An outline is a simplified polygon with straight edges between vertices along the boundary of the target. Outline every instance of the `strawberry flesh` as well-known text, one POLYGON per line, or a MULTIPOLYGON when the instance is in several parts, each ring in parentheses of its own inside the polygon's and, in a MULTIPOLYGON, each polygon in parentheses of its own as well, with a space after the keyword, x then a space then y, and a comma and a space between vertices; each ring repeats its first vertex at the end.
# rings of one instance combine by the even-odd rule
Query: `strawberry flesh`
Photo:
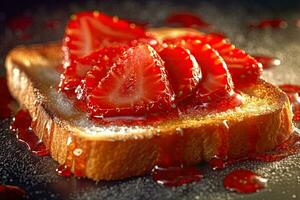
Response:
POLYGON ((191 40, 189 39, 187 40, 166 41, 167 44, 172 45, 181 46, 186 48, 190 50, 191 54, 195 57, 201 69, 202 74, 202 78, 195 92, 194 98, 199 102, 204 102, 211 101, 212 97, 221 96, 228 93, 233 89, 233 85, 232 81, 231 76, 228 71, 226 64, 222 58, 217 51, 213 49, 210 45, 204 43, 198 40, 191 40))
POLYGON ((201 79, 202 75, 198 63, 195 58, 190 52, 190 51, 182 47, 167 47, 162 50, 159 54, 165 62, 165 66, 168 72, 170 82, 174 91, 176 95, 176 101, 180 101, 191 95, 201 79))
POLYGON ((81 80, 81 82, 76 89, 75 92, 78 100, 85 100, 88 94, 98 85, 99 81, 107 75, 107 73, 112 66, 117 57, 125 50, 125 46, 120 46, 118 47, 113 47, 103 48, 99 50, 94 52, 88 56, 78 59, 84 64, 89 66, 90 70, 86 73, 85 77, 81 80))
POLYGON ((65 55, 65 61, 67 61, 90 54, 93 51, 98 49, 102 47, 113 46, 117 46, 121 43, 127 43, 134 39, 146 37, 146 34, 143 28, 138 26, 135 24, 122 20, 117 17, 112 17, 96 11, 92 12, 81 12, 76 14, 72 16, 66 27, 63 48, 65 55))
POLYGON ((198 40, 202 42, 202 43, 206 43, 210 45, 214 49, 215 49, 224 60, 227 65, 229 71, 232 76, 232 79, 236 87, 242 87, 255 82, 259 79, 262 73, 262 65, 244 51, 237 48, 231 44, 225 39, 223 37, 210 34, 202 34, 198 35, 185 35, 175 38, 169 38, 164 42, 171 43, 175 43, 173 42, 192 40, 196 41, 198 40))
POLYGON ((92 116, 100 118, 114 116, 122 116, 142 115, 151 112, 157 112, 171 110, 174 99, 174 93, 170 87, 169 83, 163 62, 159 56, 153 48, 146 44, 141 44, 130 48, 121 55, 113 65, 107 76, 100 81, 98 85, 87 98, 87 104, 92 116))

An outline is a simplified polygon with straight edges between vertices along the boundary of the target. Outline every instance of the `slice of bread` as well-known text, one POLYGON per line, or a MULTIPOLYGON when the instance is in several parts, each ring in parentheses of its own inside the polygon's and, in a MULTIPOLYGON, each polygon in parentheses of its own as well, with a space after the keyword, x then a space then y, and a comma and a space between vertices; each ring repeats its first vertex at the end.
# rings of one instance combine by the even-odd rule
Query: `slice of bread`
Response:
MULTIPOLYGON (((6 63, 8 86, 12 94, 21 105, 28 110, 33 119, 33 127, 37 136, 42 140, 50 151, 52 157, 61 164, 67 162, 75 174, 88 177, 95 180, 112 180, 141 175, 148 173, 158 162, 158 157, 163 156, 161 152, 173 152, 182 163, 189 165, 198 163, 203 160, 209 161, 214 155, 220 154, 220 149, 229 157, 237 157, 244 156, 251 152, 264 152, 270 150, 288 138, 292 132, 292 113, 288 98, 280 89, 262 80, 242 90, 243 102, 241 106, 222 112, 207 115, 174 120, 164 120, 155 125, 135 126, 101 126, 88 119, 86 113, 78 111, 64 94, 57 91, 57 87, 59 80, 59 74, 56 69, 62 59, 61 45, 57 43, 28 46, 20 46, 12 50, 7 57, 6 63), (169 146, 174 149, 168 151, 169 146)), ((155 34, 160 36, 186 32, 186 30, 162 29, 158 30, 150 30, 155 34)))

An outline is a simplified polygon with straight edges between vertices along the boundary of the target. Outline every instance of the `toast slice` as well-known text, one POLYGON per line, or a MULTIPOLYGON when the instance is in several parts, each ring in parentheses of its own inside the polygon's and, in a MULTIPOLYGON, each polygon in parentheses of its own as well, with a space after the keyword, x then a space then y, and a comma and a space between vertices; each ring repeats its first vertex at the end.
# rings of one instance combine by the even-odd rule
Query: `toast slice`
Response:
MULTIPOLYGON (((208 161, 216 155, 220 155, 220 148, 229 158, 245 156, 250 152, 264 152, 270 150, 287 139, 292 132, 292 113, 288 98, 280 89, 262 80, 242 90, 243 103, 238 107, 223 112, 213 113, 207 115, 173 120, 164 120, 154 125, 132 126, 118 126, 114 125, 100 126, 87 118, 87 114, 77 110, 71 101, 64 94, 57 91, 57 85, 59 81, 59 74, 56 69, 62 59, 61 44, 57 43, 28 46, 20 46, 12 50, 7 57, 6 63, 8 86, 12 94, 21 105, 28 110, 33 120, 33 127, 37 136, 43 141, 49 150, 52 157, 61 164, 68 163, 75 175, 88 177, 95 180, 113 180, 146 174, 159 162, 159 157, 171 147, 174 155, 178 157, 183 164, 192 165, 204 160, 208 161)), ((158 37, 162 37, 184 33, 192 30, 182 29, 154 29, 150 31, 158 37)))

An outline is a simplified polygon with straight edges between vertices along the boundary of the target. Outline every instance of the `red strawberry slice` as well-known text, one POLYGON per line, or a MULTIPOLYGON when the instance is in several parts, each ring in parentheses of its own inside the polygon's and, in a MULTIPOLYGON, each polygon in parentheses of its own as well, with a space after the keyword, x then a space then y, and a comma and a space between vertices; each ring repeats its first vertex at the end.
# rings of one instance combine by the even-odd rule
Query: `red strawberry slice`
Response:
POLYGON ((136 25, 128 22, 124 20, 121 20, 117 17, 112 17, 96 11, 92 12, 81 12, 76 14, 72 16, 66 27, 64 41, 63 50, 65 54, 65 60, 67 61, 71 58, 81 57, 89 54, 93 51, 106 46, 117 46, 121 43, 125 42, 125 43, 137 38, 146 37, 146 34, 143 28, 136 25))
POLYGON ((61 76, 61 79, 59 84, 59 88, 64 91, 74 91, 76 87, 80 84, 81 80, 85 75, 88 70, 90 70, 90 65, 85 65, 80 63, 76 60, 72 61, 71 61, 67 67, 64 72, 61 76))
POLYGON ((98 85, 99 81, 107 75, 107 73, 112 66, 116 59, 122 52, 126 50, 125 46, 121 46, 119 47, 114 47, 104 48, 89 55, 80 59, 79 58, 80 62, 90 66, 90 70, 87 72, 84 78, 76 89, 75 91, 78 100, 85 100, 87 95, 88 94, 98 85))
POLYGON ((168 72, 170 82, 174 91, 176 95, 176 100, 179 101, 191 95, 194 90, 197 86, 202 77, 200 68, 196 60, 193 55, 191 55, 190 51, 182 47, 167 47, 162 50, 159 54, 165 62, 165 66, 168 72))
POLYGON ((233 84, 232 81, 231 76, 228 71, 226 64, 222 58, 210 45, 195 41, 191 43, 190 49, 192 53, 195 57, 201 68, 203 76, 198 88, 196 92, 196 98, 203 100, 210 100, 214 96, 224 96, 227 92, 231 92, 233 88, 233 84))
POLYGON ((168 110, 172 109, 172 104, 174 100, 174 93, 170 88, 163 62, 157 53, 151 46, 144 44, 140 44, 125 51, 117 60, 106 77, 102 79, 98 85, 87 98, 88 107, 93 117, 102 117, 126 115, 135 115, 168 110))
POLYGON ((204 43, 199 40, 193 40, 187 39, 189 40, 179 40, 174 42, 172 41, 171 45, 182 46, 190 50, 191 54, 195 57, 201 69, 202 75, 202 79, 195 93, 195 98, 199 101, 205 102, 217 97, 223 97, 232 92, 233 86, 231 76, 228 71, 227 66, 222 57, 218 53, 217 51, 213 49, 210 45, 204 43))
POLYGON ((116 56, 122 52, 125 48, 121 46, 119 47, 103 48, 99 50, 94 52, 87 56, 73 60, 69 66, 65 70, 62 76, 60 84, 60 88, 63 90, 75 90, 76 87, 82 83, 82 79, 85 78, 84 82, 84 85, 86 85, 85 83, 89 83, 87 85, 90 88, 92 75, 94 75, 97 80, 104 77, 106 73, 112 64, 116 56), (87 76, 85 79, 86 74, 87 76))
POLYGON ((165 41, 168 43, 172 43, 177 42, 181 40, 198 40, 204 43, 208 44, 217 51, 227 64, 229 72, 231 73, 233 81, 237 87, 242 86, 255 82, 261 75, 262 71, 262 65, 244 51, 237 48, 222 37, 214 35, 206 34, 200 35, 185 35, 178 38, 171 38, 165 41))

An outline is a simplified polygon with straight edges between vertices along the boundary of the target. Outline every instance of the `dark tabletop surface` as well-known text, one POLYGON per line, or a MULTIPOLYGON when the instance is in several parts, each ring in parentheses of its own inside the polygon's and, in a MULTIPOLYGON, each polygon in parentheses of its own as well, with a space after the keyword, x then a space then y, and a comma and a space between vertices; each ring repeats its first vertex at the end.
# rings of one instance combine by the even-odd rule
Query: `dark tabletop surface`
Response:
MULTIPOLYGON (((8 50, 19 44, 41 43, 60 39, 63 34, 63 29, 69 15, 80 10, 91 9, 97 9, 112 15, 149 22, 151 26, 158 26, 163 24, 163 19, 172 11, 190 11, 199 15, 216 27, 216 31, 224 32, 235 44, 253 54, 264 54, 279 57, 282 62, 281 66, 264 72, 264 78, 275 84, 290 83, 299 84, 300 66, 300 28, 296 27, 295 20, 300 18, 300 4, 296 1, 250 1, 242 3, 238 1, 178 1, 174 2, 144 1, 48 1, 42 3, 38 1, 29 1, 27 5, 13 0, 8 2, 0 8, 0 73, 4 75, 4 60, 8 50), (285 29, 250 30, 247 26, 250 21, 258 21, 267 18, 285 18, 289 26, 285 29), (13 32, 6 24, 16 15, 26 15, 33 19, 33 23, 26 31, 26 37, 22 38, 19 33, 13 32), (17 9, 12 9, 15 4, 17 9)), ((128 179, 123 181, 105 182, 95 182, 87 179, 71 177, 67 178, 57 176, 55 170, 58 164, 49 157, 38 157, 31 154, 24 146, 17 142, 16 138, 9 130, 10 119, 0 121, 0 183, 19 186, 26 190, 30 199, 150 199, 269 199, 300 199, 300 154, 295 155, 278 162, 268 163, 244 162, 229 167, 222 171, 213 171, 204 164, 200 166, 204 175, 204 179, 197 183, 188 184, 175 188, 166 188, 156 183, 148 176, 128 179), (222 182, 225 174, 239 167, 250 169, 268 179, 268 186, 261 191, 253 194, 243 195, 227 191, 223 187, 222 182)))

